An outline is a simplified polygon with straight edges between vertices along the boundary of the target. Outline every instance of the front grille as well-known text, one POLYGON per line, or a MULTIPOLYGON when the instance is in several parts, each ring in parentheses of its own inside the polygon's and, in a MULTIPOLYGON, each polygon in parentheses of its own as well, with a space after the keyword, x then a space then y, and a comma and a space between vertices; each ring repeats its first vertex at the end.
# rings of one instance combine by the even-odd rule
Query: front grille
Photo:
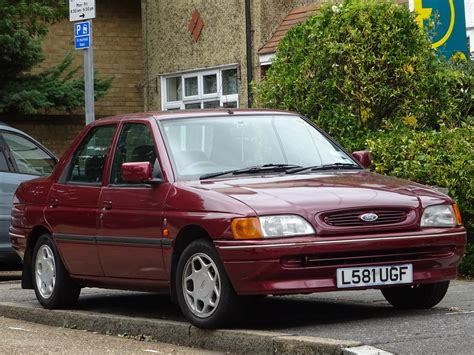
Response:
POLYGON ((380 211, 364 211, 342 212, 330 214, 323 217, 324 222, 329 225, 333 226, 342 227, 363 226, 378 225, 382 225, 400 223, 406 219, 406 212, 398 210, 386 210, 380 211), (361 220, 360 216, 366 213, 374 213, 379 217, 374 221, 369 222, 361 220))

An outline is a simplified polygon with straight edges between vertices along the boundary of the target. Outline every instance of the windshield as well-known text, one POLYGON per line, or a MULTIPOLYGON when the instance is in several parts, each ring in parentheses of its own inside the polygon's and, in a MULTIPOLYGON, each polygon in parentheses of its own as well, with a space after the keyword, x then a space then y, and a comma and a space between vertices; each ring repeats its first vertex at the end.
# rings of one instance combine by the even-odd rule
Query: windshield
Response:
POLYGON ((287 165, 291 168, 337 164, 355 164, 351 158, 316 129, 298 116, 282 115, 261 115, 249 116, 229 115, 224 117, 216 117, 173 119, 160 121, 161 128, 176 175, 179 180, 192 180, 211 174, 247 168, 278 165, 287 165))

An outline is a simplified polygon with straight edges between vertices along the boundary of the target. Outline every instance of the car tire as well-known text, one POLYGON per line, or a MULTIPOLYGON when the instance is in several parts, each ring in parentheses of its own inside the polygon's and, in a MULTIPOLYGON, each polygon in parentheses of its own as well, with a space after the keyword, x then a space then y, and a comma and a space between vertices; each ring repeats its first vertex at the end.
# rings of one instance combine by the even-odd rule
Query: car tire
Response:
POLYGON ((449 285, 449 281, 443 281, 445 282, 398 287, 382 289, 381 291, 386 300, 394 307, 402 309, 428 309, 434 307, 443 299, 447 292, 449 285))
POLYGON ((180 256, 178 262, 175 277, 175 282, 178 303, 185 317, 189 320, 191 324, 199 328, 210 329, 218 328, 237 320, 236 315, 239 314, 240 303, 236 294, 227 276, 216 250, 211 243, 203 239, 200 239, 193 242, 186 247, 180 256))
POLYGON ((44 308, 51 309, 55 309, 68 308, 77 302, 81 289, 81 287, 72 281, 59 255, 51 236, 48 234, 43 234, 38 240, 33 251, 32 266, 32 277, 34 290, 38 301, 44 308))

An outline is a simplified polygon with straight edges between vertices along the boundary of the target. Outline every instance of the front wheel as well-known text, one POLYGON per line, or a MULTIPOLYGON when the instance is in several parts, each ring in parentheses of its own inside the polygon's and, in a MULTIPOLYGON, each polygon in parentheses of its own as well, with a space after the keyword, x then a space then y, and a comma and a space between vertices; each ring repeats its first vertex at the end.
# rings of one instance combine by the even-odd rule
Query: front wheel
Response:
POLYGON ((33 264, 32 271, 34 291, 39 302, 42 306, 48 309, 67 308, 74 304, 78 299, 81 289, 77 284, 72 281, 60 258, 55 245, 50 235, 44 234, 38 239, 33 252, 33 264))
POLYGON ((434 307, 443 299, 447 292, 449 285, 449 281, 429 284, 423 284, 390 288, 382 289, 381 291, 386 300, 394 307, 402 309, 428 309, 434 307))
POLYGON ((187 246, 179 258, 175 278, 178 302, 181 309, 186 318, 195 326, 201 328, 216 328, 225 324, 231 321, 236 313, 239 305, 237 298, 215 249, 210 243, 204 240, 196 240, 187 246))

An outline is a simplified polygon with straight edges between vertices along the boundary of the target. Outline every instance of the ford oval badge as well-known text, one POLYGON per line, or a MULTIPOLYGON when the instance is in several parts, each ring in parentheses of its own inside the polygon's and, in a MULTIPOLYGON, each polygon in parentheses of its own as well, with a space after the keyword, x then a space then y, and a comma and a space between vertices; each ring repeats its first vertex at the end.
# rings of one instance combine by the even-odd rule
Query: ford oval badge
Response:
POLYGON ((359 217, 362 221, 367 222, 372 222, 377 220, 378 219, 378 215, 374 213, 365 213, 359 217))

